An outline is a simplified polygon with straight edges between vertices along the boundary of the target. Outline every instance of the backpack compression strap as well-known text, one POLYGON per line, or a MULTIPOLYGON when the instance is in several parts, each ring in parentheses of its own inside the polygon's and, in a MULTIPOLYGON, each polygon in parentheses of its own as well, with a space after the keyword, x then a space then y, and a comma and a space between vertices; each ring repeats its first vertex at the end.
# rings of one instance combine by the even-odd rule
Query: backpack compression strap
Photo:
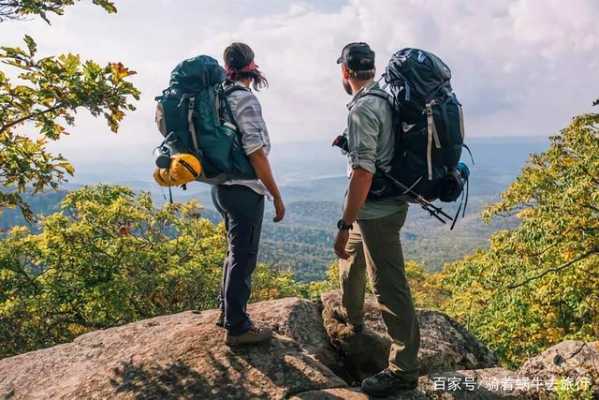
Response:
POLYGON ((441 148, 440 140, 434 119, 434 116, 432 108, 433 105, 437 104, 435 100, 433 100, 426 104, 427 128, 427 164, 428 180, 433 180, 432 161, 432 146, 434 142, 436 148, 439 149, 441 148))
POLYGON ((195 152, 198 154, 200 153, 198 140, 197 133, 193 119, 194 114, 195 110, 195 103, 196 99, 194 95, 189 98, 187 119, 189 132, 191 137, 195 152))

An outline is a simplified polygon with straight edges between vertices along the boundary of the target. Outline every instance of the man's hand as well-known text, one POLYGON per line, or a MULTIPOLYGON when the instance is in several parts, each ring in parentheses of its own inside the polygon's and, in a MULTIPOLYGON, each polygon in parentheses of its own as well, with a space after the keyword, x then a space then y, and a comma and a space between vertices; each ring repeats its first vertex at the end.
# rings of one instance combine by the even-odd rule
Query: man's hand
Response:
MULTIPOLYGON (((372 183, 373 174, 368 171, 361 168, 355 168, 352 173, 350 180, 343 217, 343 221, 347 224, 355 222, 359 212, 365 202, 372 183)), ((337 256, 342 259, 348 259, 350 255, 346 252, 345 247, 349 238, 349 230, 339 230, 335 243, 334 249, 337 256)))
POLYGON ((339 230, 335 241, 334 250, 336 255, 340 258, 345 260, 350 257, 346 250, 346 245, 349 239, 349 230, 339 230))
POLYGON ((285 206, 284 204, 281 196, 274 197, 275 216, 272 221, 276 223, 283 220, 285 215, 285 206))

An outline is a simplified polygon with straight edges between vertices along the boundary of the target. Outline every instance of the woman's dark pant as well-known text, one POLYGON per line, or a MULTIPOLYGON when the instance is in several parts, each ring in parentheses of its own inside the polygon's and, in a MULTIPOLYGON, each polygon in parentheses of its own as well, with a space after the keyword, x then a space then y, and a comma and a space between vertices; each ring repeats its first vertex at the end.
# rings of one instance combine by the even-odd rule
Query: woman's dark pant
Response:
POLYGON ((225 315, 225 327, 232 335, 241 335, 251 328, 251 321, 246 311, 251 292, 251 276, 256 266, 264 209, 264 196, 259 194, 247 187, 239 185, 217 185, 212 188, 212 197, 215 207, 223 217, 227 233, 228 245, 227 255, 224 264, 220 303, 225 315))

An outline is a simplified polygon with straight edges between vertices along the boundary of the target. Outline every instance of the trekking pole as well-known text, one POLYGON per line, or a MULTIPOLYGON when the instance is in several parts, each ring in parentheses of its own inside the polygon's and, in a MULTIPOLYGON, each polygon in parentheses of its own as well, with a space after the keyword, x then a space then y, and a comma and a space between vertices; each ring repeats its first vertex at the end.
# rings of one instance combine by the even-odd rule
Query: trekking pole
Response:
POLYGON ((415 200, 420 204, 423 209, 427 211, 430 215, 434 217, 444 224, 448 223, 438 214, 440 214, 446 217, 451 221, 454 220, 440 209, 441 208, 436 207, 429 202, 425 200, 423 202, 421 198, 415 197, 415 200))
POLYGON ((427 211, 430 215, 434 217, 438 220, 444 224, 448 223, 446 221, 438 215, 438 212, 439 211, 430 209, 427 204, 424 204, 417 200, 423 209, 427 211))
POLYGON ((451 221, 454 219, 446 213, 439 207, 436 206, 424 198, 419 194, 413 191, 411 187, 408 187, 402 183, 397 180, 389 174, 385 172, 385 176, 398 187, 403 190, 404 194, 408 194, 414 198, 421 206, 425 210, 432 216, 439 220, 441 222, 445 224, 448 223, 441 216, 446 218, 451 221))

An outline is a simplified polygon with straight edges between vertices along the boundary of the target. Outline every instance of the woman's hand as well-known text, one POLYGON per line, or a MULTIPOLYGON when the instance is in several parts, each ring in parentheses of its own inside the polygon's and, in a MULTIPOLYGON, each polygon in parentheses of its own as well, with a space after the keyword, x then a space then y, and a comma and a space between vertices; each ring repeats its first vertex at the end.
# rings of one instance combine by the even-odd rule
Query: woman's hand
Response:
POLYGON ((279 222, 283 220, 285 215, 285 206, 281 196, 274 197, 275 216, 273 220, 275 223, 279 222))
POLYGON ((273 176, 269 161, 263 149, 261 148, 250 154, 249 159, 258 177, 262 182, 270 193, 274 200, 275 212, 274 222, 280 222, 285 217, 285 207, 280 192, 273 176))

